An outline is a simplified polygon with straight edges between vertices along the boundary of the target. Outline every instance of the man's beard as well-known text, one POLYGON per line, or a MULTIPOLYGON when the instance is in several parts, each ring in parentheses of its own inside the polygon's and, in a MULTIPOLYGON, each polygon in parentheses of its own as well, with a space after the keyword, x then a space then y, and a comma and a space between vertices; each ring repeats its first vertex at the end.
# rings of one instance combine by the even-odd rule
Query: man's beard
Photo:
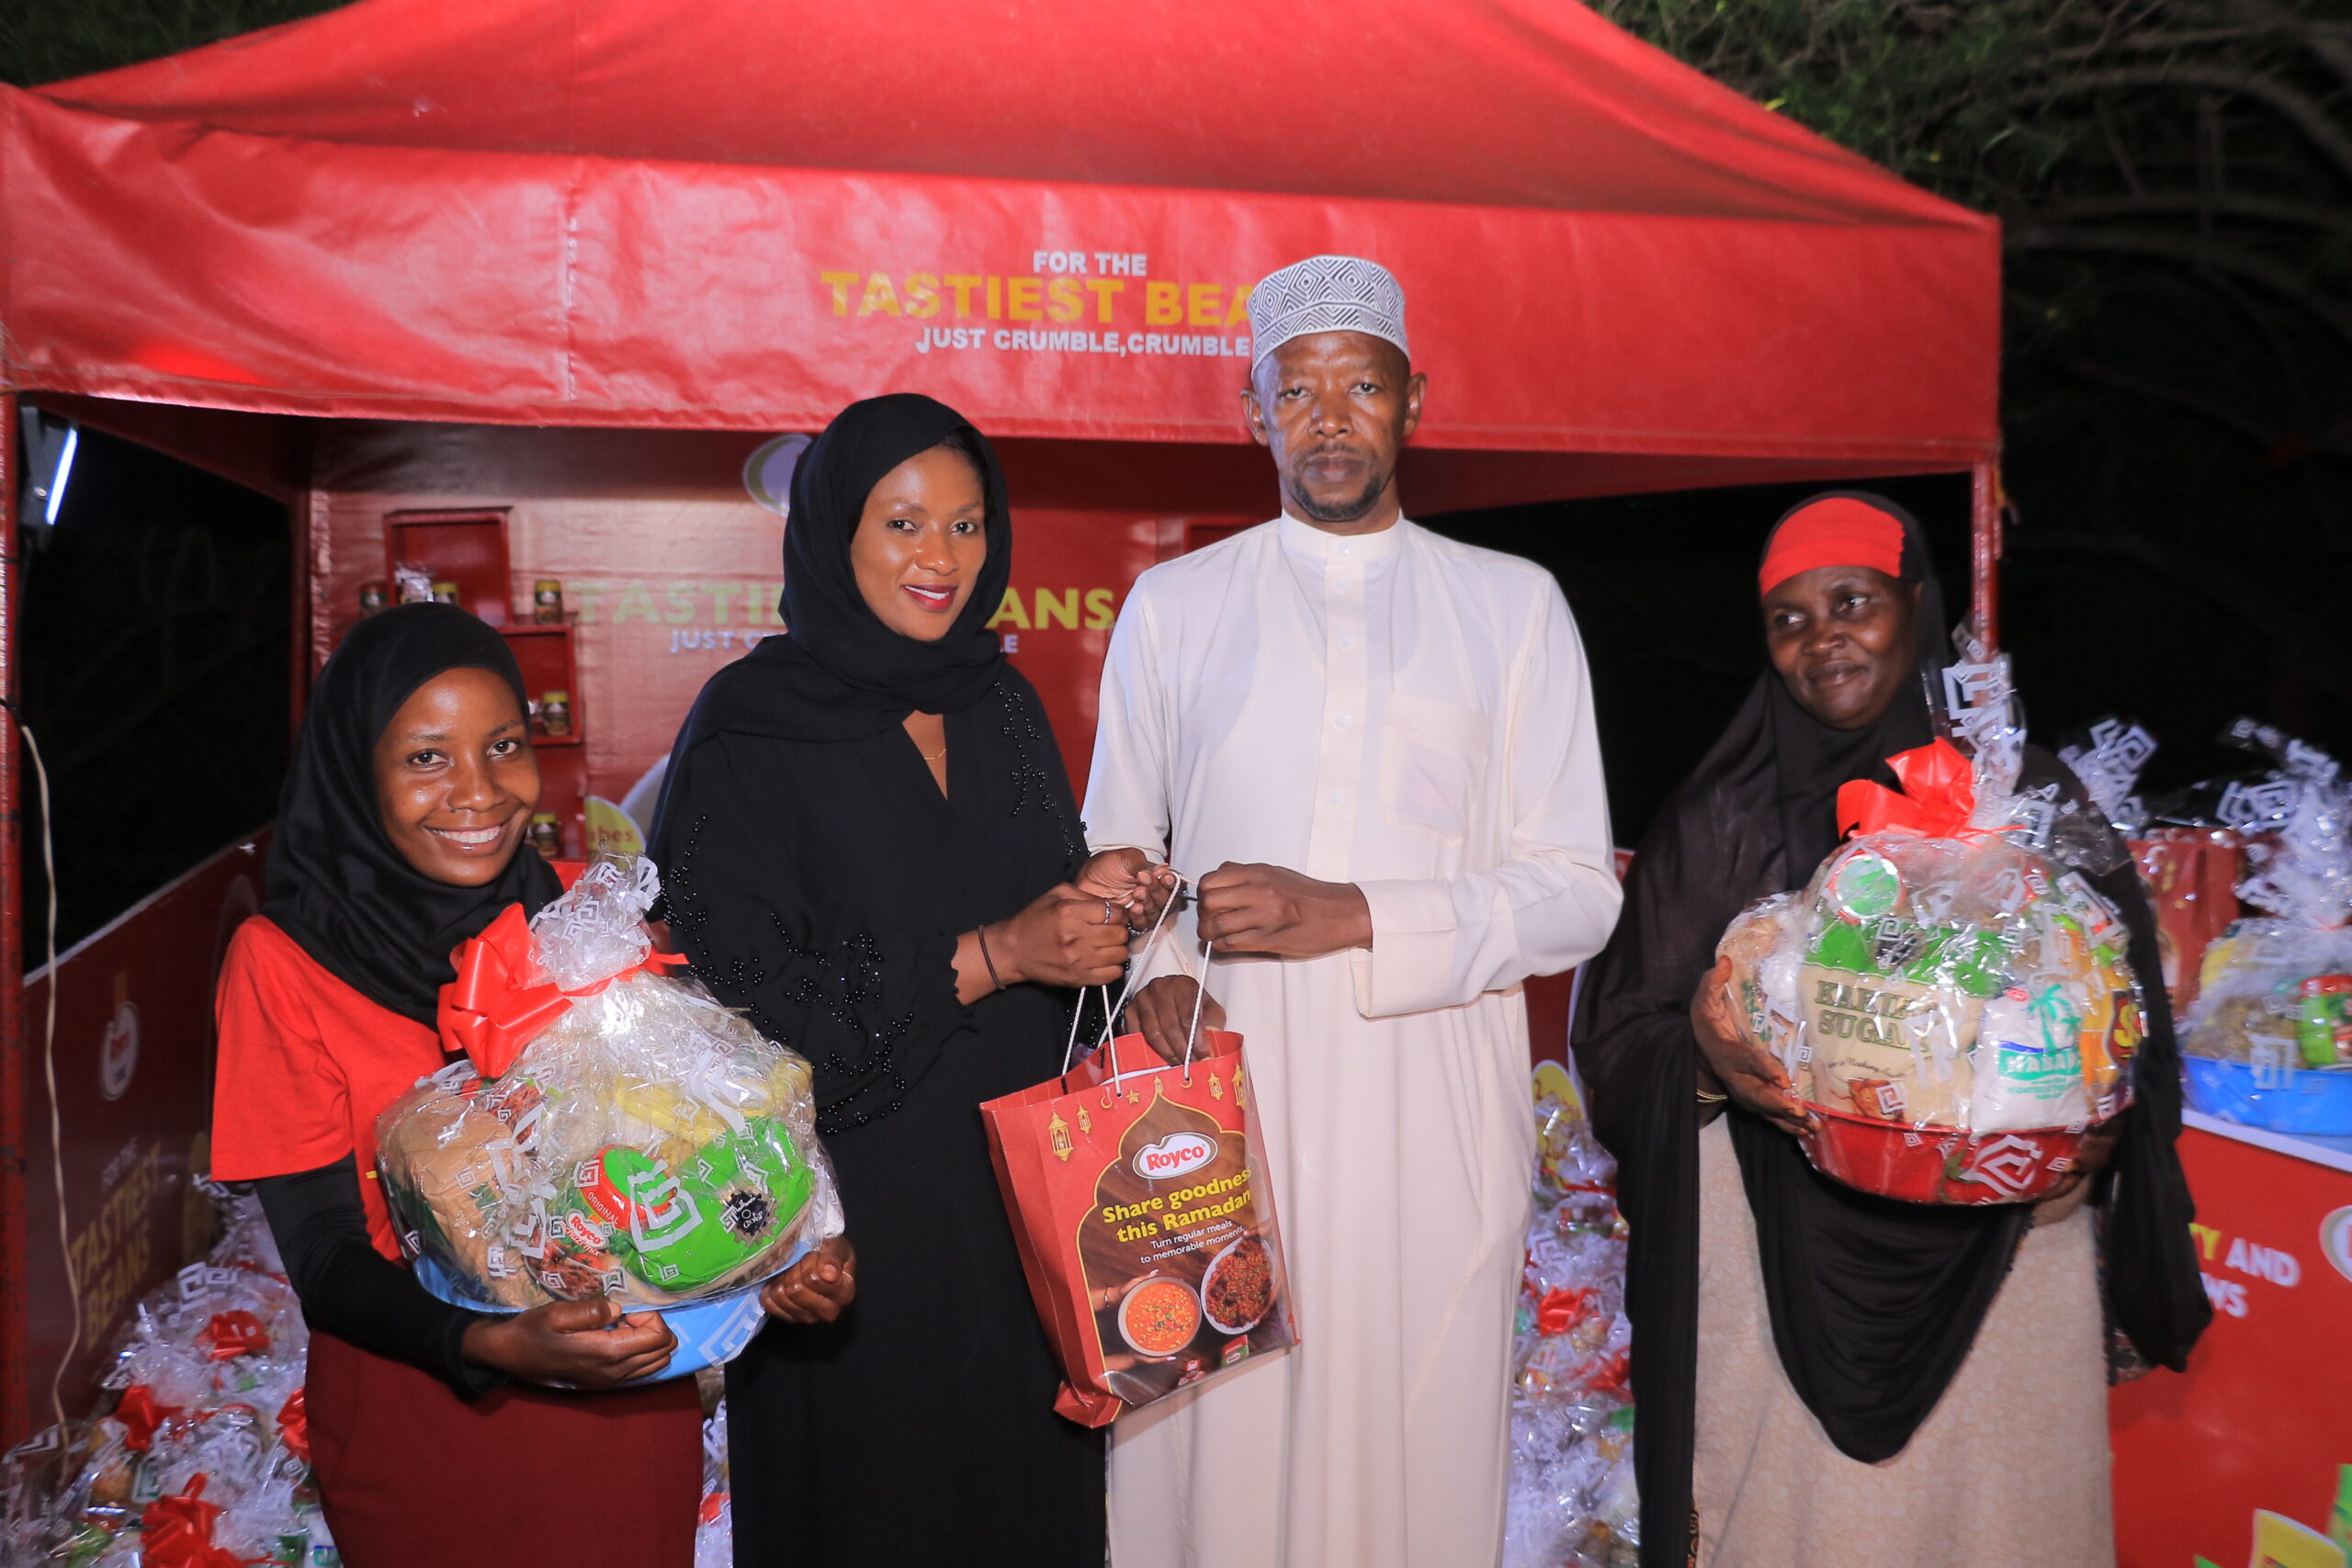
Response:
POLYGON ((1313 522, 1327 524, 1345 524, 1362 520, 1375 507, 1388 481, 1388 475, 1381 474, 1372 478, 1363 491, 1354 500, 1337 503, 1320 503, 1310 498, 1302 480, 1293 479, 1287 486, 1292 500, 1305 517, 1313 522))

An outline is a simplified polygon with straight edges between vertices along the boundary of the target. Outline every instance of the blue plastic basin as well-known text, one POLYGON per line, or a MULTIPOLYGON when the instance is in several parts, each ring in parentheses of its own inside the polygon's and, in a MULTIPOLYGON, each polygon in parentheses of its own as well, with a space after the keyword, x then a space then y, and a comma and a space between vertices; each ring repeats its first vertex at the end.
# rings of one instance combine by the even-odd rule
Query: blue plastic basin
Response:
POLYGON ((2283 1133, 2322 1135, 2352 1135, 2352 1070, 2317 1070, 2274 1066, 2186 1055, 2188 1102, 2199 1111, 2236 1123, 2283 1133))
MULTIPOLYGON (((741 1353, 765 1320, 758 1297, 763 1279, 718 1297, 664 1308, 651 1308, 662 1316, 679 1342, 672 1359, 661 1374, 639 1381, 650 1382, 688 1375, 707 1367, 722 1365, 741 1353)), ((474 1311, 507 1314, 523 1309, 486 1303, 469 1295, 430 1257, 413 1258, 412 1269, 429 1293, 445 1302, 474 1311)), ((803 1242, 776 1272, 789 1267, 814 1247, 814 1242, 803 1242)))

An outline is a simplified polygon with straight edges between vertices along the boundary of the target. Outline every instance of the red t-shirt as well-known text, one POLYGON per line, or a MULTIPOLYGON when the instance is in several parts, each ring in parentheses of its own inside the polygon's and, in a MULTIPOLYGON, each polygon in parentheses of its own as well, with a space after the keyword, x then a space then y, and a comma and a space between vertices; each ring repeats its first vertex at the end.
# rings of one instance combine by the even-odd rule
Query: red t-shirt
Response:
POLYGON ((234 932, 220 975, 215 1002, 219 1041, 211 1148, 214 1177, 223 1180, 245 1180, 311 1170, 356 1155, 372 1242, 379 1252, 397 1262, 401 1256, 376 1173, 375 1120, 385 1108, 448 1061, 435 1030, 378 1004, 332 975, 268 919, 254 916, 234 932))
MULTIPOLYGON (((402 1258, 376 1170, 375 1122, 379 1113, 424 1077, 456 1058, 444 1053, 436 1030, 377 1004, 333 975, 266 917, 255 916, 236 930, 215 990, 218 1049, 211 1149, 214 1178, 233 1182, 304 1172, 355 1155, 372 1241, 381 1254, 397 1262, 402 1258)), ((568 888, 584 867, 579 863, 559 863, 555 869, 568 888)))

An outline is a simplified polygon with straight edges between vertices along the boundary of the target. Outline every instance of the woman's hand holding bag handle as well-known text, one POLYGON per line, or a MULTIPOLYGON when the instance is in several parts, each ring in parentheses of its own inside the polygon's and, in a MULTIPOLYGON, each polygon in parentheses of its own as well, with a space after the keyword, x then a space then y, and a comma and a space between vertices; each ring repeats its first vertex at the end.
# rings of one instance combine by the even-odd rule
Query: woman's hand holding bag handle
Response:
POLYGON ((1111 900, 1085 894, 1070 884, 1060 884, 1047 890, 1014 916, 964 934, 956 953, 959 999, 968 1004, 1006 987, 1026 981, 1076 988, 1106 985, 1117 978, 1126 961, 1128 927, 1111 900))

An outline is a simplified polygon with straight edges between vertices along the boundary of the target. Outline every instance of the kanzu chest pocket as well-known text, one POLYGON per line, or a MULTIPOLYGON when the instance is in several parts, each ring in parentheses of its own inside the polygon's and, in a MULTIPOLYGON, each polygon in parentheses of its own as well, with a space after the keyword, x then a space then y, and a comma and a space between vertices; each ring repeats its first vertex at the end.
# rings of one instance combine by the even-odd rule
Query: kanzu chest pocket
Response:
POLYGON ((1453 843, 1462 840, 1467 830, 1473 804, 1484 781, 1491 744, 1489 721, 1483 713, 1445 702, 1397 694, 1389 696, 1385 705, 1381 764, 1381 805, 1391 824, 1425 830, 1453 843))

